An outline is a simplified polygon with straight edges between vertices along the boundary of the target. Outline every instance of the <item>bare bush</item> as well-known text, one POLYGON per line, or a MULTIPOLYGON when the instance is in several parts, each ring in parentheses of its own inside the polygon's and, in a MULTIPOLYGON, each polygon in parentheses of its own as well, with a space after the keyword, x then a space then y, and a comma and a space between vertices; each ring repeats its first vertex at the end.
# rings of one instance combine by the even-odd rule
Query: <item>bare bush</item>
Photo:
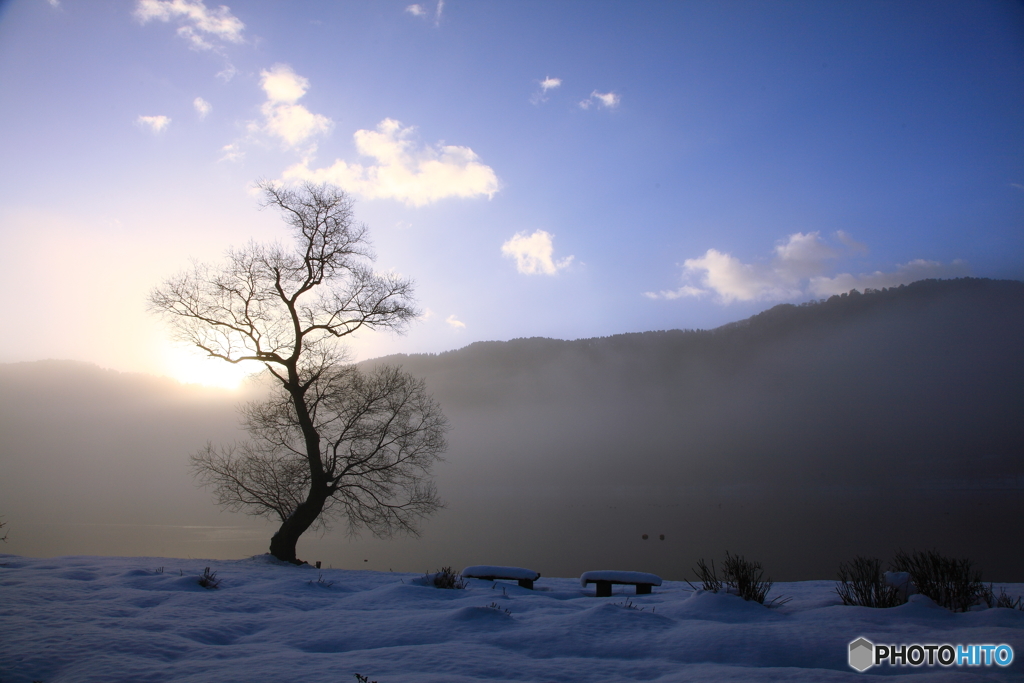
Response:
POLYGON ((737 594, 745 600, 751 600, 763 604, 767 595, 773 584, 771 578, 763 579, 763 570, 760 562, 747 561, 741 556, 731 556, 727 550, 723 568, 724 580, 730 592, 737 594))
POLYGON ((442 568, 432 575, 428 573, 425 577, 434 587, 442 589, 465 589, 467 586, 465 579, 451 568, 446 566, 442 568))
MULTIPOLYGON (((718 578, 713 561, 709 567, 702 558, 698 562, 698 567, 695 571, 703 589, 710 592, 717 592, 724 589, 728 593, 735 594, 746 600, 751 600, 763 604, 773 584, 772 579, 763 579, 763 569, 759 562, 748 561, 740 555, 733 556, 726 550, 726 558, 722 566, 722 578, 718 578)), ((766 603, 769 607, 782 605, 790 600, 786 598, 776 598, 766 603)), ((693 588, 693 584, 688 584, 693 588)))
POLYGON ((900 549, 891 564, 894 571, 908 572, 918 592, 929 597, 937 604, 954 611, 964 612, 983 601, 985 588, 981 581, 981 571, 972 567, 972 562, 968 558, 957 559, 946 557, 934 550, 926 551, 915 551, 909 554, 900 549))
POLYGON ((210 567, 206 567, 203 574, 200 577, 198 581, 199 585, 208 589, 218 589, 222 580, 216 578, 216 572, 211 572, 210 567))
POLYGON ((889 585, 885 582, 879 559, 857 556, 852 562, 840 564, 838 582, 835 589, 844 604, 877 608, 885 608, 897 606, 906 602, 906 594, 898 587, 889 585))
POLYGON ((1000 595, 996 597, 991 583, 989 586, 983 589, 983 593, 982 600, 986 603, 988 607, 1016 609, 1024 611, 1024 597, 1020 596, 1014 599, 1005 592, 1005 588, 1000 588, 1000 595))
MULTIPOLYGON (((706 591, 713 592, 717 592, 722 589, 722 581, 717 578, 713 560, 712 559, 710 569, 703 558, 697 561, 697 568, 693 570, 701 584, 701 588, 706 591)), ((691 588, 697 589, 687 581, 691 588)))

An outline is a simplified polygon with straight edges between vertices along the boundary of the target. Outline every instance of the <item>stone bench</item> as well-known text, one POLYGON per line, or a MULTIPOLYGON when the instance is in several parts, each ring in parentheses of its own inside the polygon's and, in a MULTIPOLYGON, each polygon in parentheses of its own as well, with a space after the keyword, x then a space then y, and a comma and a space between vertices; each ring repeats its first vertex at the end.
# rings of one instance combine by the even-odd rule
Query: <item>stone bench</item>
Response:
POLYGON ((660 586, 662 582, 661 578, 653 574, 641 572, 600 570, 586 572, 580 576, 581 587, 586 588, 589 583, 596 583, 596 597, 611 597, 612 585, 636 585, 636 595, 650 594, 653 586, 660 586))
POLYGON ((533 589, 533 582, 540 577, 540 573, 532 570, 517 567, 480 565, 467 567, 460 574, 465 578, 473 578, 487 580, 516 580, 521 587, 533 589))

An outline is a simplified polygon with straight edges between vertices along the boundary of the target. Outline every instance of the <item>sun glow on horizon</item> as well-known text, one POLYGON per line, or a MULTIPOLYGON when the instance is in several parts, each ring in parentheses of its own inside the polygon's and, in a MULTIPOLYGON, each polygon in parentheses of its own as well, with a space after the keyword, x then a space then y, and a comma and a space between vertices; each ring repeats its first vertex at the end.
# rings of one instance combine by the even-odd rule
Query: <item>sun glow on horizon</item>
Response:
POLYGON ((232 390, 238 390, 247 378, 263 369, 261 364, 251 361, 235 364, 221 360, 202 356, 193 350, 169 345, 164 352, 163 373, 184 384, 195 384, 232 390))

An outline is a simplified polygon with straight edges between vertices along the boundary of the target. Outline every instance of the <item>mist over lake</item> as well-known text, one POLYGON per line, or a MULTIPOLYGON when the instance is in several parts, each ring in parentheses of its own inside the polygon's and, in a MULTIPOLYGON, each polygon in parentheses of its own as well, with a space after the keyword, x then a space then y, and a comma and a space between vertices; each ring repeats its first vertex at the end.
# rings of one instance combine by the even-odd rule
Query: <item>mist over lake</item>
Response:
MULTIPOLYGON (((301 558, 339 567, 415 571, 483 563, 529 566, 548 576, 571 576, 600 566, 651 571, 669 579, 688 578, 697 559, 734 552, 759 560, 776 580, 832 579, 839 563, 861 553, 889 559, 898 548, 931 548, 971 558, 989 580, 1024 581, 1016 539, 1024 528, 1024 283, 961 279, 849 295, 803 306, 784 305, 716 330, 651 332, 573 341, 536 338, 480 343, 442 354, 393 356, 366 362, 398 364, 425 381, 452 423, 446 461, 436 469, 436 483, 448 507, 424 522, 422 538, 347 539, 343 523, 322 537, 308 533, 298 546, 301 558)), ((260 392, 258 384, 233 393, 60 360, 0 365, 1 513, 11 526, 6 551, 21 555, 105 554, 237 558, 264 552, 274 525, 218 510, 190 476, 187 456, 207 444, 242 439, 235 406, 260 392)))

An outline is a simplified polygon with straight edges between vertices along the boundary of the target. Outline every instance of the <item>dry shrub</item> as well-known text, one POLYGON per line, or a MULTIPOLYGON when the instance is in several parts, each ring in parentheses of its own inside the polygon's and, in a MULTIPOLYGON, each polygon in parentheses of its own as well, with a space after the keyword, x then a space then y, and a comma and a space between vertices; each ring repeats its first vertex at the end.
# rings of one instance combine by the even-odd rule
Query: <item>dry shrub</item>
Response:
POLYGON ((839 573, 836 591, 844 605, 851 605, 878 608, 885 608, 897 606, 906 602, 906 594, 897 587, 888 585, 883 578, 880 559, 857 556, 851 563, 840 563, 839 573))

